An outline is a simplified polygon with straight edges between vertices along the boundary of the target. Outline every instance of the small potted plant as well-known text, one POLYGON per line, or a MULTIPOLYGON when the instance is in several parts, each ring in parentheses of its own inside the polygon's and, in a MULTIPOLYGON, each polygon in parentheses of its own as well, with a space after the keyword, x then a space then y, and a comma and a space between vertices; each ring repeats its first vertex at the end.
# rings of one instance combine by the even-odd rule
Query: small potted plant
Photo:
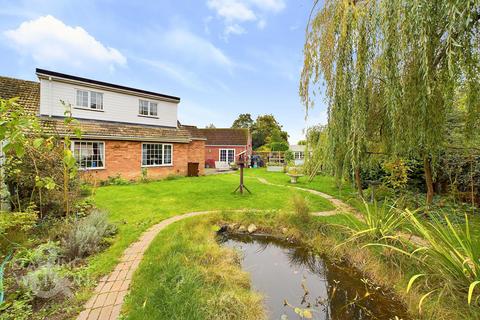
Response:
POLYGON ((293 167, 289 167, 287 174, 290 178, 290 182, 295 185, 298 181, 298 177, 299 178, 303 176, 301 168, 295 167, 295 166, 293 167))
POLYGON ((268 162, 267 165, 267 171, 272 172, 284 172, 284 165, 282 163, 276 162, 268 162))

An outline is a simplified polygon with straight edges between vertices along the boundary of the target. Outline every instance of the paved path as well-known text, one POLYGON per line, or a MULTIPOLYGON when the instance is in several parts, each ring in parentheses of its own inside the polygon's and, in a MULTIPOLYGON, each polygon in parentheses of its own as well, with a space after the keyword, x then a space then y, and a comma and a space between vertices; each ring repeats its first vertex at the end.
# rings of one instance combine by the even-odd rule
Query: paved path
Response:
POLYGON ((263 178, 257 178, 259 182, 268 185, 282 187, 291 188, 307 192, 319 196, 328 200, 335 206, 334 210, 319 212, 315 212, 311 215, 320 216, 328 216, 337 214, 342 213, 349 212, 353 214, 358 218, 363 219, 360 213, 356 209, 342 201, 332 196, 322 192, 315 190, 289 185, 275 184, 270 182, 263 178))
POLYGON ((217 211, 205 211, 203 212, 194 212, 172 217, 165 220, 153 226, 143 233, 139 240, 128 247, 124 252, 121 261, 111 273, 101 279, 92 298, 85 304, 84 309, 77 318, 77 320, 112 320, 117 319, 120 313, 124 298, 128 291, 133 274, 139 265, 147 248, 158 233, 169 225, 180 220, 191 217, 215 212, 217 211))

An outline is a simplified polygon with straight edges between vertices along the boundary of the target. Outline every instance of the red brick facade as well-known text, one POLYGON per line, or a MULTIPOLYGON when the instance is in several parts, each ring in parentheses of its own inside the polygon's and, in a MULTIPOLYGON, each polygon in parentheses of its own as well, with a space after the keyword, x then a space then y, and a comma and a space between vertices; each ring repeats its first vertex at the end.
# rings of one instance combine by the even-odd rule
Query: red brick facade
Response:
MULTIPOLYGON (((82 173, 85 179, 105 180, 109 177, 120 175, 124 179, 134 180, 142 177, 142 167, 141 163, 142 155, 142 142, 138 141, 124 141, 106 140, 105 143, 105 169, 99 169, 87 170, 82 173)), ((146 167, 147 173, 147 177, 153 179, 158 179, 166 177, 169 175, 176 175, 187 176, 188 162, 194 162, 199 163, 199 174, 204 175, 205 159, 205 141, 199 141, 195 140, 188 143, 173 143, 173 161, 172 166, 146 167)))
POLYGON ((249 160, 251 155, 251 150, 246 146, 205 146, 205 165, 206 165, 211 168, 215 168, 215 161, 219 161, 220 159, 220 149, 235 149, 235 160, 237 160, 240 153, 246 150, 247 150, 247 156, 249 160))

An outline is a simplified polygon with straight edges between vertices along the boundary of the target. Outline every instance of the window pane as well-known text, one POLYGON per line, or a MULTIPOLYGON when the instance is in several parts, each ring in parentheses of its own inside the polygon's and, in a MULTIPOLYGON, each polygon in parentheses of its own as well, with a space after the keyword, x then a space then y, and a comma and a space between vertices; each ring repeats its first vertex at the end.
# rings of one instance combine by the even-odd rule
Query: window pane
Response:
POLYGON ((222 162, 226 162, 227 160, 227 150, 225 149, 221 149, 220 152, 220 161, 222 162))
POLYGON ((150 115, 153 116, 157 116, 157 103, 152 103, 151 101, 150 106, 150 115))
POLYGON ((104 142, 73 141, 73 148, 74 156, 80 168, 86 169, 87 168, 104 168, 104 142))
POLYGON ((232 149, 230 150, 228 150, 228 163, 234 162, 235 158, 234 160, 234 152, 236 152, 232 149))
POLYGON ((94 92, 90 92, 91 98, 90 104, 90 108, 102 110, 103 108, 103 94, 101 93, 94 92))
POLYGON ((150 166, 161 165, 164 163, 163 160, 163 155, 162 144, 158 144, 152 143, 154 144, 147 143, 149 144, 142 144, 142 165, 146 166, 150 166))
POLYGON ((142 115, 147 115, 149 114, 148 107, 148 101, 144 100, 139 100, 139 114, 142 115))
POLYGON ((171 164, 172 162, 172 146, 170 145, 164 145, 164 164, 171 164))
POLYGON ((76 105, 81 107, 85 107, 88 108, 88 91, 81 90, 77 90, 77 98, 76 105))

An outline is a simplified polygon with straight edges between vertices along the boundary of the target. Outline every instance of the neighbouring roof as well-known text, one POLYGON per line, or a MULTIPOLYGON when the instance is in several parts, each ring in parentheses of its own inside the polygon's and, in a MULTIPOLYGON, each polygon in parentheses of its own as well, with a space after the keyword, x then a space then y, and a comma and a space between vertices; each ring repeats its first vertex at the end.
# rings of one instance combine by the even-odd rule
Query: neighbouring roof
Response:
POLYGON ((210 128, 206 129, 197 129, 205 136, 207 140, 206 145, 210 145, 213 146, 217 145, 222 146, 222 145, 227 146, 239 145, 244 146, 249 144, 249 130, 241 128, 242 129, 222 128, 210 128))
POLYGON ((197 128, 196 126, 190 125, 183 125, 178 122, 179 127, 188 131, 193 140, 207 140, 207 138, 203 132, 202 129, 197 128))
POLYGON ((290 145, 289 150, 293 152, 304 152, 305 150, 305 145, 290 145))
POLYGON ((165 98, 173 100, 180 103, 180 98, 173 96, 159 93, 140 89, 109 83, 80 77, 61 73, 43 69, 36 68, 36 73, 39 77, 43 76, 47 76, 77 81, 106 87, 129 91, 150 95, 156 96, 161 98, 165 98))
MULTIPOLYGON (((96 138, 118 140, 154 141, 165 142, 174 142, 187 143, 193 138, 188 130, 181 128, 169 128, 157 126, 114 122, 95 120, 90 120, 78 119, 82 132, 83 137, 92 139, 96 138)), ((39 116, 40 94, 40 84, 36 82, 0 76, 0 97, 7 99, 15 97, 19 97, 18 103, 27 111, 39 116)), ((68 129, 61 117, 38 116, 43 126, 48 133, 56 133, 63 135, 67 133, 68 129)))

